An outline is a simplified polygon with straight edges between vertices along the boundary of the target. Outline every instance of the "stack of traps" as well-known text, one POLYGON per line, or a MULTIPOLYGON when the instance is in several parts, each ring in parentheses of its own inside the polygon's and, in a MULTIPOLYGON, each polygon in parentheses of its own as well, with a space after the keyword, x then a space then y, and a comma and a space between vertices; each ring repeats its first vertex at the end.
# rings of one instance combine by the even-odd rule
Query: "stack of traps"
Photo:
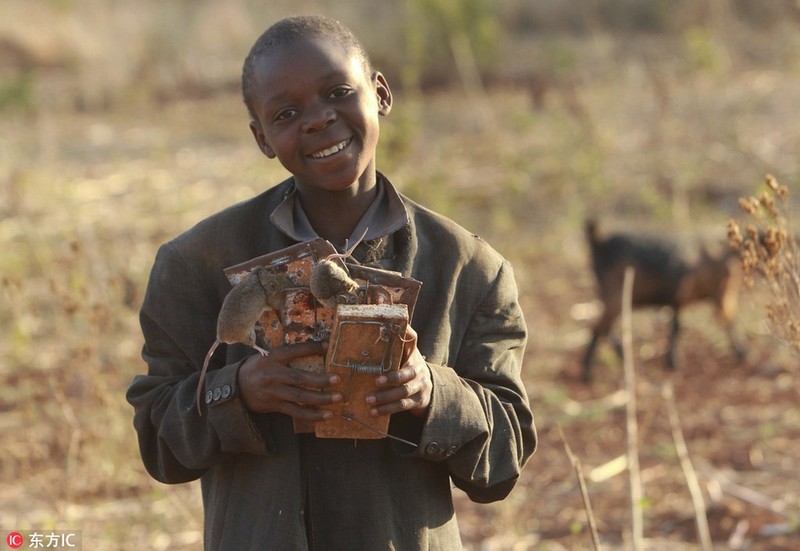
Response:
POLYGON ((372 417, 365 397, 376 389, 375 378, 382 373, 399 369, 403 351, 403 340, 421 286, 420 282, 395 272, 342 263, 359 286, 357 291, 330 309, 319 303, 310 292, 309 283, 314 268, 319 261, 336 252, 330 243, 322 239, 315 239, 227 268, 225 274, 234 286, 256 267, 266 267, 289 278, 293 286, 284 291, 284 308, 279 312, 268 310, 262 316, 256 328, 258 344, 268 349, 281 345, 310 341, 329 341, 326 356, 309 356, 292 361, 291 367, 322 373, 339 374, 340 382, 333 390, 341 392, 344 400, 330 407, 334 414, 332 419, 314 424, 293 419, 294 431, 298 433, 312 432, 319 438, 377 439, 387 436, 390 417, 386 415, 372 417))

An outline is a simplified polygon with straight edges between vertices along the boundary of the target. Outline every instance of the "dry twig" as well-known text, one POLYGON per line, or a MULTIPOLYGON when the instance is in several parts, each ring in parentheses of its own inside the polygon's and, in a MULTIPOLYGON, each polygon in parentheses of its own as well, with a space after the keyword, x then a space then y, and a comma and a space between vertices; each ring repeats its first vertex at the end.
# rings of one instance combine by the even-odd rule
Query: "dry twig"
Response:
POLYGON ((643 534, 643 525, 642 488, 638 454, 638 433, 636 391, 636 383, 632 352, 632 293, 635 271, 633 267, 627 267, 625 273, 623 286, 621 323, 622 327, 622 337, 623 359, 625 378, 625 386, 628 398, 626 410, 626 423, 628 439, 627 445, 632 515, 632 542, 635 550, 642 550, 643 534))
POLYGON ((713 546, 706 514, 704 501, 696 473, 693 467, 681 428, 679 415, 675 401, 673 387, 671 381, 665 384, 662 390, 662 395, 666 404, 674 443, 693 503, 699 540, 704 551, 711 551, 713 546))
POLYGON ((737 483, 731 480, 720 471, 709 466, 705 466, 701 465, 701 470, 705 476, 719 484, 723 492, 739 500, 769 511, 775 514, 788 518, 787 505, 783 500, 772 498, 757 491, 737 483))
POLYGON ((587 515, 587 519, 590 529, 595 550, 600 551, 600 542, 595 520, 591 506, 586 485, 580 461, 573 453, 566 439, 561 425, 558 425, 559 432, 566 452, 575 472, 577 477, 582 498, 587 515))

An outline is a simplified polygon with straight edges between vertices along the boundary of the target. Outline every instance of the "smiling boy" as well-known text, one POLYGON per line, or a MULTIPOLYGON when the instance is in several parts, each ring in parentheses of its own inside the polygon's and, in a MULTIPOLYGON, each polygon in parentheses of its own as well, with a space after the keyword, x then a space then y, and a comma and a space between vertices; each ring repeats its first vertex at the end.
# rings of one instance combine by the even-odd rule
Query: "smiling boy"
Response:
POLYGON ((505 499, 536 446, 536 433, 521 374, 526 330, 510 265, 481 239, 400 194, 375 167, 380 118, 391 113, 392 95, 385 77, 373 69, 359 41, 339 22, 316 16, 283 19, 268 29, 254 45, 244 64, 242 86, 252 132, 263 155, 277 159, 293 176, 257 196, 215 214, 159 248, 140 315, 148 373, 135 378, 128 392, 144 464, 154 478, 171 484, 201 478, 205 513, 205 549, 379 550, 461 549, 450 483, 479 503, 505 499), (321 342, 275 347, 266 358, 243 346, 228 346, 209 370, 205 384, 212 393, 201 417, 194 407, 195 389, 206 350, 214 339, 216 318, 229 287, 222 268, 320 236, 342 249, 366 232, 352 259, 364 265, 392 270, 422 282, 418 303, 407 334, 401 369, 375 377, 376 391, 366 396, 373 415, 392 414, 388 439, 366 440, 323 439, 293 430, 292 417, 313 423, 331 418, 329 406, 343 400, 332 388, 338 377, 289 368, 290 360, 325 351, 321 342))

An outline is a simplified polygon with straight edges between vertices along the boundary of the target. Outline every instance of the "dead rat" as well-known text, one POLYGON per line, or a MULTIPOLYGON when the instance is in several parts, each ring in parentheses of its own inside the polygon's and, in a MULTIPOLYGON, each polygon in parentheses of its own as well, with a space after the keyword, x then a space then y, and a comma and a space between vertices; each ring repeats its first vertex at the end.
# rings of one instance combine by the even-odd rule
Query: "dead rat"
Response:
POLYGON ((346 271, 329 257, 318 262, 313 271, 310 281, 310 289, 315 298, 324 306, 330 308, 334 308, 338 302, 339 296, 354 293, 358 290, 359 285, 356 281, 352 279, 346 271))
POLYGON ((360 285, 348 275, 347 271, 333 260, 338 258, 342 259, 350 257, 355 249, 365 237, 367 231, 366 229, 359 239, 348 249, 343 253, 334 253, 317 262, 312 272, 309 284, 311 292, 320 303, 329 308, 334 308, 342 295, 346 296, 356 292, 360 285))
POLYGON ((217 336, 206 356, 199 378, 196 394, 198 413, 202 415, 200 404, 202 389, 209 362, 216 348, 222 343, 228 344, 241 343, 252 347, 265 357, 269 352, 256 344, 255 326, 264 312, 271 309, 279 312, 283 309, 284 297, 283 291, 292 284, 287 276, 276 274, 264 268, 260 267, 253 270, 231 289, 224 299, 217 321, 217 336))

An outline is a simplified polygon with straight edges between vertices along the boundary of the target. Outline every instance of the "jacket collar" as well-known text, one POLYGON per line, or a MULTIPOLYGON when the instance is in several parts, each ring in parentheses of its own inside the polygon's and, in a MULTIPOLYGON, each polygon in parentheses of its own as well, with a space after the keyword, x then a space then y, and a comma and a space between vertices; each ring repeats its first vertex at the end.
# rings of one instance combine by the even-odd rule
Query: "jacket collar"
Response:
MULTIPOLYGON (((395 232, 408 225, 409 221, 409 215, 397 191, 388 179, 378 171, 377 186, 378 192, 376 197, 356 226, 348 241, 352 243, 366 231, 363 241, 374 241, 395 232)), ((291 239, 301 242, 317 238, 318 236, 308 219, 299 200, 296 187, 292 184, 283 200, 271 214, 270 219, 274 226, 291 239)))

